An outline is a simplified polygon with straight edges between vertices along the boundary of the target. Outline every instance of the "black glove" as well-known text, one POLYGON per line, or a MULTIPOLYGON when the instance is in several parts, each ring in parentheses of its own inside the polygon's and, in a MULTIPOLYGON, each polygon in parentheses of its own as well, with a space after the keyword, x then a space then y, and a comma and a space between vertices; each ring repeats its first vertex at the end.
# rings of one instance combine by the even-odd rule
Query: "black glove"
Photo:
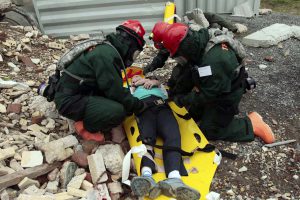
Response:
POLYGON ((168 101, 169 100, 170 101, 174 101, 174 102, 177 106, 181 108, 184 107, 184 104, 182 100, 183 100, 184 96, 183 94, 179 94, 179 95, 169 97, 168 101))
POLYGON ((148 109, 148 105, 144 102, 142 102, 143 104, 140 109, 137 110, 133 113, 137 116, 141 114, 147 109, 148 109))

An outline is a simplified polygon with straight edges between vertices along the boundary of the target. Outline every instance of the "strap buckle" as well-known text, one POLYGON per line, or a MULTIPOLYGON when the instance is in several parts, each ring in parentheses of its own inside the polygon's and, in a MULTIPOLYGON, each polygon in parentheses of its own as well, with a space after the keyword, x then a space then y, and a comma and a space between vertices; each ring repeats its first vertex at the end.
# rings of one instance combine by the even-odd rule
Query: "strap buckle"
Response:
POLYGON ((158 99, 156 100, 155 100, 152 102, 156 105, 161 105, 165 104, 165 101, 162 99, 158 99))

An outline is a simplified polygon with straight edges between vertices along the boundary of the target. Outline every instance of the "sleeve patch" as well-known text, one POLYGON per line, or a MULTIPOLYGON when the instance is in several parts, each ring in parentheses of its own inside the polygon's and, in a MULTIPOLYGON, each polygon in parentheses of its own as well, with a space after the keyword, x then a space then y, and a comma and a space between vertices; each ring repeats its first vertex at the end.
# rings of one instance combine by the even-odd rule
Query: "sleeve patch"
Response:
POLYGON ((211 66, 205 66, 203 67, 198 67, 198 72, 200 77, 211 76, 212 75, 211 66))

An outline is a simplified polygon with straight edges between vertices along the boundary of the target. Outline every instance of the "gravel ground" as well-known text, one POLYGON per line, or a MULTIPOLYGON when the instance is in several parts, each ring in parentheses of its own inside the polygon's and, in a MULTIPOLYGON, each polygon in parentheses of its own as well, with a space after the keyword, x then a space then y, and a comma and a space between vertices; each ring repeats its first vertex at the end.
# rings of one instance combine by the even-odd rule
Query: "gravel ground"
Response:
MULTIPOLYGON (((267 199, 271 200, 280 199, 300 199, 300 146, 299 142, 300 118, 299 106, 300 102, 299 86, 300 66, 300 41, 296 39, 291 38, 275 46, 268 48, 256 48, 246 47, 251 61, 247 66, 249 73, 256 79, 258 86, 254 91, 245 95, 242 101, 240 108, 242 114, 253 110, 259 112, 273 129, 276 135, 278 141, 292 139, 297 139, 296 143, 269 149, 263 147, 263 143, 257 139, 250 143, 233 143, 217 141, 213 143, 221 149, 238 154, 238 159, 233 161, 224 158, 217 171, 210 190, 220 193, 222 199, 267 199), (264 61, 265 56, 273 56, 273 62, 264 61), (264 64, 268 66, 265 70, 258 69, 258 64, 264 64), (238 171, 242 168, 243 173, 238 171)), ((26 55, 28 56, 42 59, 37 68, 26 67, 15 59, 13 55, 4 57, 4 62, 13 62, 19 66, 22 71, 11 73, 11 69, 1 63, 0 72, 1 78, 23 81, 33 80, 36 83, 31 87, 35 88, 39 85, 40 81, 44 81, 49 74, 53 72, 53 65, 62 52, 59 50, 48 49, 46 45, 48 42, 47 38, 37 40, 31 39, 33 52, 26 55)), ((300 25, 300 17, 276 13, 271 15, 250 19, 233 18, 228 17, 234 21, 247 25, 249 30, 247 34, 251 33, 275 23, 283 23, 291 25, 300 25)), ((163 82, 167 80, 175 63, 170 59, 165 67, 154 72, 163 82)), ((140 56, 138 66, 143 66, 151 60, 156 51, 149 45, 140 56)), ((73 44, 68 41, 59 40, 58 43, 65 43, 67 47, 73 44)), ((21 38, 24 33, 20 31, 14 38, 21 38)), ((13 31, 8 31, 3 28, 9 36, 13 31)), ((6 38, 3 34, 0 37, 6 38)), ((31 95, 37 95, 32 92, 31 95)))

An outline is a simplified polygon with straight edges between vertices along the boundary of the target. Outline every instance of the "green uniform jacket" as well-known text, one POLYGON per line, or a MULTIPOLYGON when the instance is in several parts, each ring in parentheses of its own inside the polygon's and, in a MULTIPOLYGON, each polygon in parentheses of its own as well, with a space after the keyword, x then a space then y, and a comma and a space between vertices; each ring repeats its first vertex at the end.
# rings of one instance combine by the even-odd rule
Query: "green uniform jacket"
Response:
MULTIPOLYGON (((73 74, 83 78, 91 78, 96 80, 93 82, 87 82, 83 90, 91 90, 94 92, 93 95, 98 95, 117 102, 124 106, 124 109, 128 112, 133 112, 142 108, 144 104, 136 98, 131 95, 129 90, 123 87, 123 82, 121 73, 122 65, 121 59, 116 50, 107 44, 102 44, 97 46, 91 51, 87 51, 81 55, 68 66, 67 70, 73 74)), ((122 57, 127 51, 129 47, 125 44, 119 41, 114 34, 111 34, 106 37, 112 45, 117 49, 122 57)), ((55 102, 59 110, 70 101, 71 96, 58 92, 55 96, 55 102)), ((63 73, 60 82, 64 87, 74 89, 78 89, 78 83, 72 83, 66 80, 68 75, 63 73)))

